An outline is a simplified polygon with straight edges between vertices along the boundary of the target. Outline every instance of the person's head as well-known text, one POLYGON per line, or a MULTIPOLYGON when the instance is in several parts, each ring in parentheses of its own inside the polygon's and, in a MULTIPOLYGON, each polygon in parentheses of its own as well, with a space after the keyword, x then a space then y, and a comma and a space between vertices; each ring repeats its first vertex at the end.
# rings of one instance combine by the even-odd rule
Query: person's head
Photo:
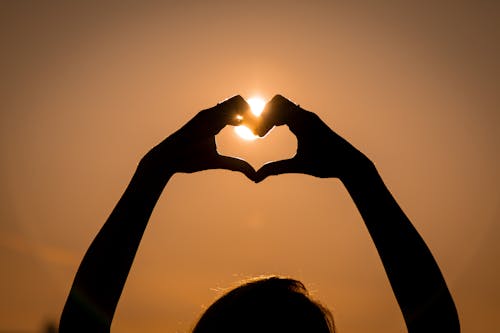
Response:
POLYGON ((310 298, 306 289, 302 283, 294 279, 275 277, 267 277, 248 282, 230 291, 221 297, 206 310, 194 328, 193 333, 274 333, 278 332, 295 333, 334 333, 333 319, 329 311, 324 307, 310 298))

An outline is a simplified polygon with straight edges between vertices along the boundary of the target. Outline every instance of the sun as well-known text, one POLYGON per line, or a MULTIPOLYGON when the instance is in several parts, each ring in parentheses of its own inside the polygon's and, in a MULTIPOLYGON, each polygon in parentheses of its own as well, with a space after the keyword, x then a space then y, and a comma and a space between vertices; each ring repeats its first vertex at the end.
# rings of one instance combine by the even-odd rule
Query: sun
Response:
POLYGON ((247 103, 250 105, 251 111, 256 117, 260 116, 264 108, 266 103, 265 100, 260 97, 252 97, 247 100, 247 103))
POLYGON ((247 126, 241 125, 236 127, 235 128, 235 132, 242 138, 249 141, 254 140, 258 138, 258 136, 253 133, 247 126))
MULTIPOLYGON (((251 111, 255 116, 259 117, 264 109, 266 103, 264 99, 260 97, 256 96, 248 99, 247 102, 250 105, 251 111)), ((235 127, 235 132, 242 138, 249 141, 254 140, 259 137, 253 133, 247 126, 242 125, 235 127)))

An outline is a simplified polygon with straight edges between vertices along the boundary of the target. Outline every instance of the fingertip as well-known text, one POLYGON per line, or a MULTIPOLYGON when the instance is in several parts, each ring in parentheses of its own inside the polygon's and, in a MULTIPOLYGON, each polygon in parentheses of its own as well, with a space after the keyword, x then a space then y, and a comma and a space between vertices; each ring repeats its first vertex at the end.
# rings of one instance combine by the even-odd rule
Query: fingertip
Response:
POLYGON ((248 178, 252 180, 254 179, 256 172, 254 168, 247 162, 241 159, 230 157, 225 156, 220 158, 220 168, 227 169, 232 171, 239 172, 243 174, 248 178))
POLYGON ((244 101, 243 97, 241 95, 237 94, 235 95, 234 95, 231 97, 226 100, 228 101, 244 101))
POLYGON ((260 126, 255 129, 256 134, 261 138, 265 137, 271 130, 273 127, 274 129, 274 125, 269 125, 271 126, 260 126))
POLYGON ((283 95, 279 94, 276 94, 276 96, 275 94, 271 100, 272 101, 273 101, 279 100, 286 99, 283 95))
POLYGON ((282 105, 291 103, 294 104, 291 100, 287 98, 280 94, 276 94, 271 100, 270 102, 271 102, 274 104, 280 104, 282 105))
POLYGON ((264 181, 267 177, 268 176, 263 176, 265 177, 260 177, 254 180, 255 183, 258 184, 264 181))
POLYGON ((218 103, 218 105, 222 106, 227 107, 230 109, 246 108, 248 107, 249 109, 249 106, 245 99, 240 95, 235 95, 233 96, 228 98, 218 103))

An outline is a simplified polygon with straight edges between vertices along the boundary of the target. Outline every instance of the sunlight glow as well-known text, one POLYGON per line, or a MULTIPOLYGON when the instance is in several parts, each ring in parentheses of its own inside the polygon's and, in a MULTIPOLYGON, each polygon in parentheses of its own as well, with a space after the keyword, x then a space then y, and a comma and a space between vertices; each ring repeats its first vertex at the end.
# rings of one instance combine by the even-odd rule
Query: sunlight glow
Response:
MULTIPOLYGON (((247 102, 250 105, 251 111, 255 116, 259 117, 264 109, 266 103, 264 99, 260 97, 256 96, 248 99, 247 102)), ((235 127, 235 131, 239 136, 245 140, 254 140, 259 137, 253 133, 248 127, 243 125, 235 127)), ((239 115, 238 118, 240 120, 243 118, 239 115)))
POLYGON ((249 128, 243 125, 235 127, 235 131, 239 136, 245 140, 254 140, 259 137, 253 133, 249 128))
POLYGON ((250 106, 252 112, 256 117, 260 116, 265 106, 266 102, 262 98, 258 97, 252 97, 247 100, 247 102, 250 106))

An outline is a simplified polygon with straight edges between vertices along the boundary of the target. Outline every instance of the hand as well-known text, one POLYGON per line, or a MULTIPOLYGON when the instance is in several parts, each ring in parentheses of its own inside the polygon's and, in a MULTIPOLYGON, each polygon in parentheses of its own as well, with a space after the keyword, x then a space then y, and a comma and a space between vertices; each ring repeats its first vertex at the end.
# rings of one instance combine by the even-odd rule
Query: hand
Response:
POLYGON ((225 169, 241 172, 252 180, 256 172, 251 165, 241 159, 219 155, 216 149, 215 136, 227 125, 240 125, 246 115, 250 114, 250 107, 241 96, 237 95, 222 102, 211 108, 201 111, 184 126, 150 151, 143 159, 143 163, 154 166, 156 170, 172 174, 177 172, 190 173, 211 169, 225 169))
POLYGON ((362 163, 368 161, 366 157, 349 143, 330 129, 316 114, 304 110, 287 99, 280 95, 276 95, 272 100, 267 103, 259 121, 254 130, 259 136, 263 136, 275 126, 287 125, 292 133, 296 135, 298 143, 297 154, 290 159, 267 163, 257 171, 254 181, 260 182, 269 176, 287 173, 301 173, 323 178, 336 177, 343 179, 362 163))

